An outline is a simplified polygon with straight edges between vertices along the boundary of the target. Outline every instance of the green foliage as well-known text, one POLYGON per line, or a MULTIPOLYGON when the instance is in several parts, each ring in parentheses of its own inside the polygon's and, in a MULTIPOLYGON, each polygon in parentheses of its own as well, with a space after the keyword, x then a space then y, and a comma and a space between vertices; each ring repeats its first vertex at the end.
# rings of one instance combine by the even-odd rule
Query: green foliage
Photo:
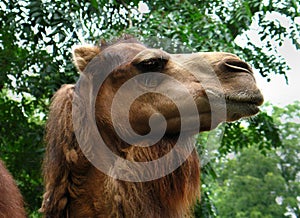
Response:
MULTIPOLYGON (((221 161, 216 161, 214 165, 218 175, 217 182, 214 186, 215 194, 212 201, 218 211, 219 217, 283 217, 285 213, 290 212, 293 214, 299 214, 299 202, 297 198, 300 192, 299 173, 300 172, 299 155, 300 150, 299 147, 300 141, 299 136, 300 123, 294 119, 299 116, 300 110, 300 103, 297 102, 284 108, 268 105, 269 109, 271 108, 272 118, 279 131, 279 135, 282 145, 279 147, 275 146, 269 149, 269 151, 262 154, 260 147, 255 140, 249 142, 248 147, 239 148, 239 152, 229 154, 230 158, 221 158, 221 161)), ((243 128, 243 132, 249 134, 253 134, 251 129, 243 128)), ((261 139, 263 144, 267 144, 268 141, 261 139)))
POLYGON ((41 145, 43 132, 43 129, 39 123, 35 122, 34 117, 30 114, 25 114, 25 108, 27 113, 32 112, 30 106, 26 105, 24 99, 20 103, 8 98, 6 93, 3 90, 0 94, 0 150, 0 157, 6 162, 7 166, 17 181, 19 186, 28 204, 28 210, 36 210, 38 205, 40 204, 42 187, 41 182, 40 168, 42 157, 44 150, 41 145), (23 108, 21 104, 21 103, 23 103, 23 108))
MULTIPOLYGON (((299 2, 292 0, 283 2, 279 1, 261 1, 257 0, 241 1, 234 0, 230 1, 197 1, 193 0, 153 1, 143 1, 149 6, 149 12, 141 13, 138 9, 140 1, 107 1, 101 0, 81 1, 77 0, 65 1, 27 0, 18 1, 0 1, 0 126, 1 130, 0 139, 0 154, 15 177, 28 204, 28 210, 35 218, 40 204, 42 189, 40 173, 41 162, 44 149, 43 142, 43 130, 51 96, 63 84, 75 82, 78 76, 71 59, 71 49, 73 45, 80 44, 83 40, 89 43, 98 43, 101 38, 110 39, 125 33, 133 34, 150 46, 161 47, 170 52, 193 51, 226 51, 235 53, 251 63, 264 76, 269 77, 274 73, 285 74, 288 67, 282 58, 278 57, 273 43, 280 45, 285 37, 293 39, 294 45, 299 49, 299 25, 294 22, 294 18, 299 15, 299 2), (260 46, 249 40, 241 47, 235 43, 235 39, 246 32, 255 18, 260 28, 260 37, 264 45, 260 46), (291 22, 291 26, 287 27, 274 20, 267 19, 267 14, 277 12, 287 17, 291 22)), ((240 151, 244 147, 249 147, 254 141, 260 152, 266 154, 274 147, 280 147, 280 138, 277 131, 286 131, 276 127, 277 121, 263 113, 250 120, 226 125, 224 133, 226 137, 218 151, 223 156, 233 151, 240 151)), ((202 201, 207 203, 198 215, 203 214, 207 217, 214 213, 214 209, 210 201, 212 187, 207 186, 202 201)), ((212 179, 209 175, 214 175, 213 167, 208 163, 203 170, 205 181, 212 179)), ((282 167, 286 167, 291 159, 282 159, 282 167)), ((295 154, 291 142, 289 151, 292 158, 295 154)), ((298 169, 296 167, 291 174, 295 175, 298 169)), ((259 216, 257 212, 253 212, 253 217, 259 216)), ((283 178, 289 178, 289 172, 283 178)))
POLYGON ((233 123, 226 123, 225 126, 224 137, 222 141, 220 149, 219 149, 221 154, 225 155, 232 151, 237 151, 240 149, 254 145, 258 147, 260 151, 264 154, 269 150, 275 147, 281 147, 281 141, 279 135, 279 130, 275 123, 274 124, 273 118, 266 113, 262 112, 250 119, 249 119, 247 123, 243 120, 238 121, 233 123))
POLYGON ((261 217, 282 217, 286 210, 284 204, 280 205, 276 204, 276 197, 281 197, 285 195, 285 181, 276 165, 280 162, 273 157, 267 157, 259 153, 258 149, 248 148, 235 158, 233 160, 229 160, 225 167, 221 169, 219 181, 221 186, 217 189, 215 198, 216 199, 216 205, 220 217, 250 217, 259 213, 261 217), (240 216, 242 212, 244 216, 240 216))

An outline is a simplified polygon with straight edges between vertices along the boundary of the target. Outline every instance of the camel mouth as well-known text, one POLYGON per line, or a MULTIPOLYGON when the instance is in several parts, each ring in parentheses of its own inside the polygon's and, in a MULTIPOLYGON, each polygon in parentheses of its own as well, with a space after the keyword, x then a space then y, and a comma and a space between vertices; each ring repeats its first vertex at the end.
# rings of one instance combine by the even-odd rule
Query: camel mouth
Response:
POLYGON ((248 117, 252 116, 256 114, 260 111, 259 106, 261 106, 264 100, 262 95, 259 90, 250 91, 248 92, 238 93, 222 94, 216 91, 210 90, 206 90, 206 94, 210 105, 212 115, 218 118, 218 123, 220 120, 225 121, 234 121, 239 119, 243 117, 248 117))
POLYGON ((246 92, 231 93, 227 94, 221 93, 215 90, 207 89, 209 90, 205 90, 206 96, 200 95, 195 96, 194 99, 197 106, 198 112, 197 114, 191 113, 186 116, 182 116, 174 117, 168 119, 169 125, 167 125, 174 128, 168 128, 168 131, 172 133, 177 133, 180 131, 189 134, 196 134, 200 132, 210 130, 216 128, 220 123, 225 122, 232 122, 244 117, 248 117, 252 116, 256 114, 260 111, 259 107, 263 102, 263 97, 259 90, 250 91, 246 92), (192 122, 199 119, 199 126, 195 128, 188 125, 184 125, 184 129, 180 124, 180 119, 184 119, 186 123, 192 122), (204 98, 207 100, 204 103, 204 98))
POLYGON ((241 95, 241 94, 236 96, 230 97, 225 97, 227 107, 229 107, 228 110, 232 109, 231 108, 231 107, 236 108, 242 113, 243 112, 245 112, 245 116, 250 116, 255 114, 259 112, 259 106, 261 106, 262 105, 264 101, 263 97, 259 91, 257 91, 254 95, 253 93, 246 95, 248 94, 241 95))
POLYGON ((262 105, 263 101, 263 100, 262 96, 252 96, 248 98, 236 98, 238 99, 230 98, 225 98, 226 104, 227 105, 239 105, 245 107, 251 107, 249 108, 255 107, 257 108, 262 105))

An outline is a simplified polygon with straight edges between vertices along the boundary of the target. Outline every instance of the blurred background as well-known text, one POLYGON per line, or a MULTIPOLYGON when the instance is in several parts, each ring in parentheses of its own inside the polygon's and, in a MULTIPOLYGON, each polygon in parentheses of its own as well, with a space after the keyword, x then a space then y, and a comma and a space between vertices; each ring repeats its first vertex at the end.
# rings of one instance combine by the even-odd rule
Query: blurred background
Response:
POLYGON ((196 144, 202 163, 202 201, 195 206, 195 217, 217 217, 262 218, 285 217, 296 218, 300 213, 300 104, 300 74, 299 70, 300 52, 300 3, 296 0, 244 0, 210 1, 179 0, 165 1, 85 0, 56 1, 46 0, 0 0, 0 157, 13 175, 25 199, 29 217, 41 217, 37 211, 40 207, 43 190, 41 174, 41 165, 44 152, 43 134, 50 100, 54 93, 62 84, 75 83, 79 75, 73 65, 71 55, 73 46, 84 43, 97 44, 103 39, 108 41, 124 34, 131 34, 147 45, 171 52, 220 51, 235 53, 253 66, 258 83, 266 98, 266 102, 257 116, 232 123, 224 124, 212 132, 198 134, 196 144))

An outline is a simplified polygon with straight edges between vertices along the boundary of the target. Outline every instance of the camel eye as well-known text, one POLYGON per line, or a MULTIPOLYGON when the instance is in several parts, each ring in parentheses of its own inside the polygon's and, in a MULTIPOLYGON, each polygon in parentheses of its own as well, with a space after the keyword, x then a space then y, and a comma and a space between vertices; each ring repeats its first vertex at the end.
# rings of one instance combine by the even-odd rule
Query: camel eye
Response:
POLYGON ((162 71, 168 61, 168 60, 161 58, 152 58, 150 59, 142 60, 141 62, 133 64, 142 72, 158 72, 162 71))

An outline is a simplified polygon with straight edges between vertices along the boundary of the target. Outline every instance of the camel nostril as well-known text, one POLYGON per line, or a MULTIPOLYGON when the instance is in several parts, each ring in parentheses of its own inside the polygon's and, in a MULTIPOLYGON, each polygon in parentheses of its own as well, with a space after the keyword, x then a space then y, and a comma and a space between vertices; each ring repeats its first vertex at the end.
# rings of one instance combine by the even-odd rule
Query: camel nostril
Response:
POLYGON ((250 73, 252 74, 253 72, 251 67, 245 62, 238 59, 227 59, 225 60, 224 60, 223 64, 232 72, 245 72, 250 73))

